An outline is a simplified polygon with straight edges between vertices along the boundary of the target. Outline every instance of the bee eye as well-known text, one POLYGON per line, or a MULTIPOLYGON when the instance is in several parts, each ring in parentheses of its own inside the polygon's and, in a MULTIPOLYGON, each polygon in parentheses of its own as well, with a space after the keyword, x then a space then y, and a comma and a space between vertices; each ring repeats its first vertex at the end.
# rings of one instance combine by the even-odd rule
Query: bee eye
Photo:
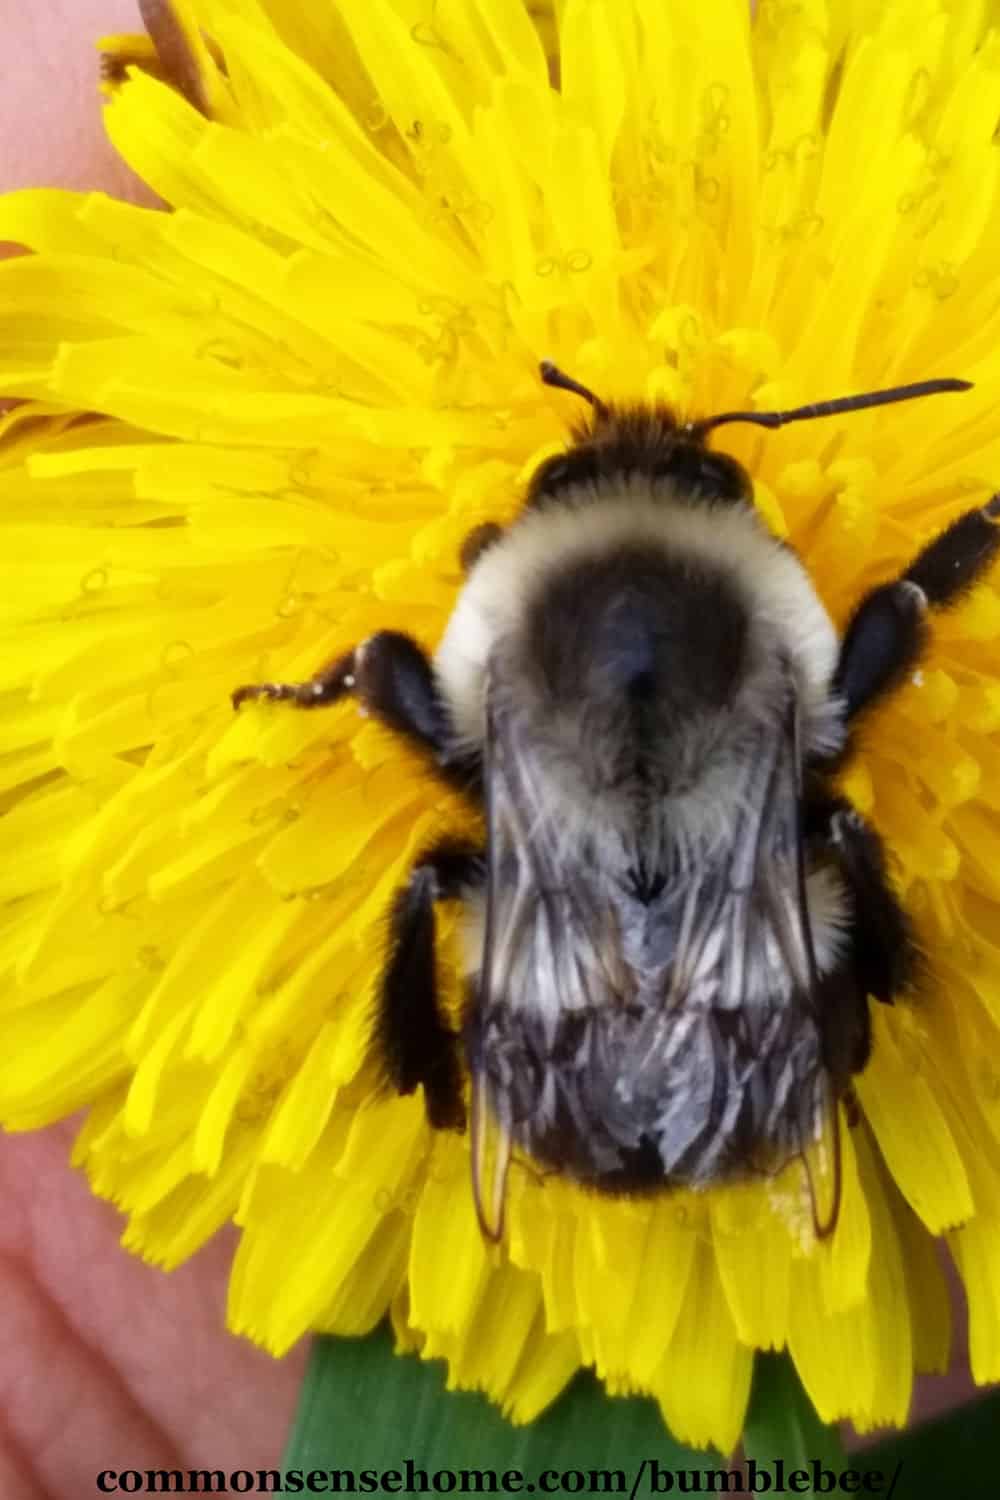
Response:
POLYGON ((726 455, 708 451, 698 443, 686 442, 677 446, 666 463, 657 472, 659 477, 670 479, 683 490, 689 490, 700 499, 747 500, 752 499, 752 485, 748 475, 736 461, 726 455))
POLYGON ((707 452, 702 454, 698 484, 699 491, 713 498, 728 499, 749 499, 752 495, 752 486, 747 474, 736 461, 726 456, 707 452))
POLYGON ((587 448, 581 447, 555 456, 543 462, 535 472, 529 486, 527 501, 529 507, 543 504, 569 487, 596 481, 600 475, 600 464, 597 454, 587 448))
POLYGON ((468 574, 484 552, 496 543, 503 534, 503 529, 496 522, 485 522, 474 528, 467 534, 462 543, 459 554, 459 560, 463 573, 468 574))

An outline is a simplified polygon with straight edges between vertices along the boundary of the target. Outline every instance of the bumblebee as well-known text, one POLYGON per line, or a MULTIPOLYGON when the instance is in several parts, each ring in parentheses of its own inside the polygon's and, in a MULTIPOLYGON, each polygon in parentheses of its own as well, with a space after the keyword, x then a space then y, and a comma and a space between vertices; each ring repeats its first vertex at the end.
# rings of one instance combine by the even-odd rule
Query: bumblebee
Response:
POLYGON ((968 387, 965 381, 936 380, 775 413, 734 412, 684 424, 664 407, 610 405, 547 362, 541 378, 586 400, 592 410, 566 450, 538 467, 513 524, 479 526, 462 547, 465 581, 433 661, 404 633, 380 631, 303 682, 239 686, 232 703, 266 698, 313 710, 353 697, 417 751, 436 775, 483 809, 485 845, 446 841, 424 851, 394 903, 372 1039, 391 1087, 406 1095, 421 1087, 431 1127, 461 1130, 471 1113, 473 1194, 484 1235, 502 1236, 506 1179, 513 1150, 601 1194, 645 1193, 770 1175, 797 1157, 805 1164, 816 1234, 832 1232, 840 1200, 839 1106, 870 1055, 870 1001, 888 1003, 914 985, 922 965, 909 920, 892 888, 881 838, 834 786, 860 716, 874 711, 920 662, 932 610, 950 607, 988 572, 1000 544, 1000 497, 959 516, 899 574, 862 595, 840 640, 801 562, 756 513, 748 472, 707 442, 715 428, 735 420, 769 426, 968 387), (435 986, 435 903, 463 902, 468 1001, 461 1033, 448 1027, 435 986))

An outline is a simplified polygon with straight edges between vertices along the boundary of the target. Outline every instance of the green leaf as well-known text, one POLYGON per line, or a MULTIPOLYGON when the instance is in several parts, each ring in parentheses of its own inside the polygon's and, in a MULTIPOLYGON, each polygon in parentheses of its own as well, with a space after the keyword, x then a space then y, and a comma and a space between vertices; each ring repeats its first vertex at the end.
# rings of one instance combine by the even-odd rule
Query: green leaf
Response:
POLYGON ((986 1495, 995 1483, 988 1478, 995 1468, 997 1434, 1000 1429, 1000 1392, 994 1392, 966 1404, 943 1416, 864 1449, 864 1467, 880 1469, 889 1476, 897 1471, 906 1478, 900 1493, 908 1500, 924 1500, 928 1497, 986 1495))
MULTIPOLYGON (((638 1472, 643 1461, 658 1463, 662 1469, 700 1470, 722 1463, 718 1456, 686 1449, 672 1439, 653 1400, 608 1397, 594 1377, 581 1373, 551 1408, 529 1426, 513 1427, 487 1399, 474 1393, 445 1391, 444 1364, 394 1355, 389 1332, 382 1330, 363 1340, 319 1338, 315 1342, 285 1460, 285 1470, 376 1469, 401 1471, 400 1493, 407 1493, 406 1461, 427 1472, 431 1495, 435 1470, 493 1470, 499 1479, 508 1470, 519 1470, 526 1478, 521 1491, 531 1493, 542 1470, 621 1470, 625 1480, 606 1483, 606 1492, 650 1495, 652 1470, 638 1472)), ((586 1482, 580 1489, 601 1489, 586 1482)))
MULTIPOLYGON (((779 1459, 783 1464, 786 1476, 798 1469, 813 1474, 814 1466, 837 1475, 853 1465, 842 1447, 837 1429, 821 1422, 799 1380, 791 1359, 785 1354, 757 1354, 752 1394, 744 1435, 744 1451, 748 1460, 773 1475, 779 1459)), ((822 1488, 795 1491, 807 1495, 826 1493, 822 1488)))

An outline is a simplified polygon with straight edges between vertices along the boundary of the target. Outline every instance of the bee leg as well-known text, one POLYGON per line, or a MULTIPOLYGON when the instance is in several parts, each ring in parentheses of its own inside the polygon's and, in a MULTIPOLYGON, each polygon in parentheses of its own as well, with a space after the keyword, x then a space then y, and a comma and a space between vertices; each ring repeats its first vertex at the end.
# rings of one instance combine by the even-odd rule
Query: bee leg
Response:
POLYGON ((848 721, 897 686, 917 662, 927 640, 926 610, 927 600, 922 588, 904 579, 874 589, 861 601, 847 627, 833 681, 834 692, 843 700, 848 721))
POLYGON ((869 996, 888 1004, 911 984, 920 961, 908 920, 888 884, 880 840, 847 802, 839 800, 828 805, 824 832, 819 841, 834 858, 849 895, 852 910, 843 945, 832 968, 819 977, 816 995, 816 1009, 821 1032, 824 1062, 847 1109, 849 1124, 857 1105, 851 1089, 851 1078, 865 1069, 871 1053, 872 1031, 869 996))
POLYGON ((351 650, 325 666, 311 678, 303 682, 274 682, 240 685, 231 694, 232 707, 238 710, 244 702, 265 699, 269 701, 287 701, 302 709, 327 706, 340 700, 355 688, 354 670, 356 651, 351 650))
POLYGON ((996 494, 983 507, 965 512, 954 520, 943 532, 923 549, 906 570, 904 578, 922 589, 930 606, 945 607, 956 602, 981 580, 996 558, 1000 545, 1000 494, 996 494))
POLYGON ((873 589, 858 605, 845 632, 833 686, 844 701, 848 720, 896 687, 918 661, 927 639, 926 608, 951 606, 983 578, 1000 550, 1000 493, 981 508, 963 513, 919 553, 896 581, 873 589))
POLYGON ((841 1101, 844 1107, 846 1120, 849 1128, 854 1129, 860 1124, 862 1116, 860 1104, 855 1089, 849 1086, 841 1095, 841 1101))
POLYGON ((893 892, 888 875, 882 841, 877 833, 846 800, 840 802, 830 819, 829 838, 853 902, 853 919, 850 931, 854 969, 864 993, 886 1003, 913 985, 919 974, 920 957, 909 918, 893 892))
POLYGON ((868 998, 887 1003, 920 986, 926 966, 909 918, 892 890, 881 838, 845 798, 822 794, 807 796, 805 807, 805 832, 811 856, 819 862, 831 860, 849 898, 849 921, 833 968, 819 977, 818 1002, 826 1063, 842 1092, 853 1075, 865 1069, 873 1040, 868 998))
POLYGON ((371 714, 434 759, 444 776, 467 790, 477 783, 478 767, 469 756, 454 753, 451 718, 437 686, 432 665, 422 648, 410 637, 400 632, 382 630, 320 670, 315 676, 301 683, 278 682, 239 686, 232 694, 234 709, 249 700, 261 699, 290 702, 301 709, 332 705, 351 693, 371 714))
POLYGON ((374 1039, 391 1087, 402 1094, 411 1094, 422 1084, 429 1123, 436 1129, 463 1129, 465 1122, 459 1035, 449 1027, 440 1007, 437 985, 434 902, 459 898, 484 881, 485 863, 481 849, 457 842, 443 842, 428 850, 413 868, 407 884, 396 896, 391 912, 389 951, 381 985, 374 1039))

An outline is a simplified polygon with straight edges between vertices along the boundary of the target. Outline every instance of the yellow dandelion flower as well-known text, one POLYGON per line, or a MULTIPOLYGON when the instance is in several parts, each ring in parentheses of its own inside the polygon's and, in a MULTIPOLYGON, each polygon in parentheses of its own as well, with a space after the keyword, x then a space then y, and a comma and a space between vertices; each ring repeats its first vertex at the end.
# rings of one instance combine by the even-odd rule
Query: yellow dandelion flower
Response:
MULTIPOLYGON (((615 1392, 651 1392, 680 1439, 730 1449, 740 1433, 755 1348, 788 1348, 821 1416, 870 1426, 905 1420, 914 1371, 944 1367, 950 1326, 933 1237, 945 1235, 968 1292, 974 1377, 1000 1379, 1000 1070, 1000 817, 1000 595, 986 583, 936 623, 924 666, 871 720, 844 784, 896 856, 899 888, 934 964, 921 1000, 873 1007, 874 1052, 857 1086, 862 1122, 844 1133, 843 1207, 829 1242, 804 1232, 772 1184, 604 1201, 556 1177, 511 1170, 504 1242, 484 1241, 473 1210, 467 1137, 428 1128, 422 1098, 379 1095, 368 1037, 387 910, 421 846, 476 824, 396 737, 345 705, 314 714, 228 703, 238 682, 301 678, 379 629, 404 629, 429 649, 439 640, 460 586, 459 546, 473 526, 514 516, 533 468, 562 445, 577 403, 538 384, 538 359, 549 356, 610 401, 662 400, 684 413, 779 407, 941 374, 973 380, 973 392, 803 424, 776 435, 736 426, 716 441, 752 472, 758 509, 797 548, 838 626, 867 586, 892 576, 955 515, 985 501, 1000 477, 1000 213, 994 133, 1000 102, 1000 39, 972 0, 890 6, 762 3, 752 24, 742 0, 560 0, 553 15, 507 0, 178 0, 158 8, 163 78, 152 77, 134 38, 109 43, 107 128, 120 153, 171 206, 163 212, 57 191, 23 191, 0 201, 0 235, 37 252, 0 265, 0 392, 23 399, 0 424, 5 840, 2 1120, 27 1130, 87 1106, 75 1158, 128 1217, 127 1245, 153 1262, 174 1267, 230 1218, 243 1230, 231 1282, 231 1326, 279 1352, 310 1328, 356 1336, 391 1312, 400 1348, 447 1360, 453 1385, 483 1389, 518 1421, 530 1420, 586 1364, 615 1392)), ((459 962, 451 913, 440 960, 457 1013, 459 962)))

